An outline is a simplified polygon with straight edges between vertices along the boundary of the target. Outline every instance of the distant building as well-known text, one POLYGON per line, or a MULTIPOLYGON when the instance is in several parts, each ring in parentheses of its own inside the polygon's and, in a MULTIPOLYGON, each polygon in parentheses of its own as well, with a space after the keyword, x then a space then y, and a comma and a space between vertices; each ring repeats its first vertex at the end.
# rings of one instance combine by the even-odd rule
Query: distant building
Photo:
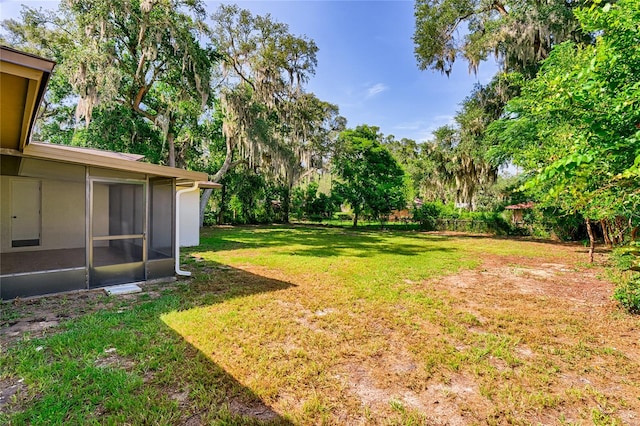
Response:
POLYGON ((511 205, 505 207, 505 210, 512 210, 512 223, 516 225, 521 225, 524 221, 523 217, 525 211, 533 208, 535 204, 532 201, 528 202, 511 205))

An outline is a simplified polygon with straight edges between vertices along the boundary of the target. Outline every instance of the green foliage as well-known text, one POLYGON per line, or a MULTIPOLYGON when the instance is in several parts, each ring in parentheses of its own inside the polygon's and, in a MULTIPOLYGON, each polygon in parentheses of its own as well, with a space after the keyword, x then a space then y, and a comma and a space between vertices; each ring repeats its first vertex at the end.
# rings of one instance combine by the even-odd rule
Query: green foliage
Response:
POLYGON ((319 184, 316 182, 311 182, 304 188, 299 186, 292 191, 292 211, 294 215, 298 220, 305 219, 316 221, 320 221, 331 218, 334 212, 338 211, 340 207, 341 201, 335 193, 330 195, 324 193, 319 191, 319 184))
MULTIPOLYGON (((293 187, 305 170, 319 169, 337 130, 342 129, 337 106, 322 101, 313 94, 305 92, 304 86, 315 71, 318 49, 314 41, 304 36, 297 36, 290 33, 288 25, 275 20, 269 15, 257 16, 237 5, 222 4, 211 17, 213 22, 211 36, 218 49, 225 57, 224 74, 229 76, 221 82, 220 97, 227 142, 232 149, 238 149, 251 166, 261 167, 263 173, 269 174, 293 187)), ((229 155, 223 168, 228 167, 231 160, 229 155)))
POLYGON ((493 53, 499 59, 506 71, 523 71, 534 73, 540 60, 547 56, 553 45, 568 40, 584 40, 587 36, 580 31, 572 12, 575 3, 562 0, 540 1, 528 0, 524 1, 508 0, 488 2, 481 0, 416 0, 415 5, 416 30, 414 34, 415 52, 420 70, 429 68, 449 74, 456 59, 463 57, 468 62, 471 69, 477 69, 479 63, 493 53))
POLYGON ((333 216, 339 221, 351 221, 353 218, 352 214, 347 212, 338 212, 333 216))
POLYGON ((640 153, 640 133, 637 126, 640 122, 640 82, 640 46, 637 42, 640 32, 637 22, 640 18, 640 4, 636 1, 623 0, 604 7, 601 3, 575 11, 584 31, 597 35, 595 45, 584 46, 569 42, 557 46, 543 65, 538 76, 523 87, 521 95, 508 103, 506 117, 491 126, 491 136, 496 144, 490 153, 496 158, 509 158, 529 175, 530 180, 521 188, 546 207, 556 206, 568 213, 578 212, 592 219, 612 218, 619 216, 630 218, 634 224, 640 222, 640 173, 637 160, 640 153))
POLYGON ((437 219, 441 217, 443 212, 443 205, 435 202, 426 202, 418 207, 414 208, 413 215, 413 220, 419 223, 422 229, 429 231, 437 230, 437 219))
POLYGON ((624 308, 630 312, 636 314, 640 313, 640 242, 632 242, 625 246, 616 248, 612 253, 611 258, 613 265, 613 276, 617 284, 613 297, 624 308))
POLYGON ((104 107, 99 107, 94 110, 92 119, 88 127, 78 129, 73 133, 73 137, 70 142, 71 145, 88 147, 144 155, 146 161, 157 164, 166 164, 166 148, 162 142, 162 136, 158 129, 129 108, 116 105, 110 108, 104 107))
POLYGON ((640 274, 635 274, 635 276, 619 284, 616 288, 614 292, 613 298, 617 301, 627 310, 631 313, 640 314, 640 274))
POLYGON ((535 237, 557 239, 563 241, 577 241, 587 239, 584 217, 578 213, 568 214, 555 208, 536 208, 526 211, 523 218, 525 227, 529 230, 530 235, 535 237))
MULTIPOLYGON (((7 36, 1 40, 17 48, 55 59, 58 64, 50 82, 43 114, 38 124, 41 138, 51 142, 93 147, 146 155, 146 161, 207 172, 218 183, 230 169, 245 162, 260 173, 261 179, 254 192, 238 183, 234 200, 227 191, 225 205, 234 204, 234 221, 246 222, 265 221, 278 216, 269 199, 281 199, 282 219, 287 221, 289 194, 256 195, 261 192, 290 191, 306 171, 323 168, 337 133, 344 129, 345 119, 338 116, 338 106, 320 100, 303 87, 315 71, 317 47, 311 38, 291 34, 287 25, 276 21, 270 16, 255 16, 235 5, 221 5, 211 17, 211 27, 206 22, 205 3, 199 0, 174 0, 158 1, 116 0, 108 2, 89 0, 61 1, 56 12, 24 8, 21 21, 3 21, 7 36), (266 204, 251 200, 268 200, 266 204)), ((203 192, 201 210, 204 217, 211 190, 203 192)), ((254 175, 247 181, 256 184, 254 175)))
POLYGON ((496 182, 498 169, 496 164, 486 161, 483 133, 488 123, 499 115, 504 101, 498 91, 500 79, 485 87, 478 86, 474 91, 462 104, 463 108, 455 117, 457 125, 440 127, 433 132, 433 139, 417 147, 413 141, 404 139, 400 141, 386 140, 385 144, 389 147, 410 177, 412 184, 407 194, 409 199, 413 199, 415 195, 427 201, 441 201, 445 203, 464 203, 473 211, 480 207, 487 208, 487 196, 496 182))
POLYGON ((47 107, 41 115, 43 135, 52 141, 136 152, 146 151, 142 144, 154 144, 148 150, 148 161, 183 167, 187 166, 189 146, 204 142, 190 137, 203 120, 202 114, 211 104, 212 72, 221 57, 199 39, 206 35, 203 4, 196 0, 171 0, 159 2, 141 2, 133 0, 98 2, 91 0, 71 0, 60 3, 57 12, 23 8, 22 21, 4 21, 3 26, 8 32, 8 40, 12 46, 53 58, 58 62, 47 95, 47 107), (153 128, 159 137, 150 137, 148 129, 138 132, 143 127, 153 128), (103 121, 92 126, 93 118, 99 118, 103 121), (131 114, 126 114, 122 109, 129 109, 131 114), (139 123, 145 119, 146 126, 139 123))
POLYGON ((388 149, 379 142, 380 137, 375 127, 359 126, 354 130, 346 130, 341 133, 339 139, 339 149, 333 158, 333 170, 340 180, 335 186, 336 193, 350 205, 354 214, 354 226, 357 226, 358 217, 363 213, 370 215, 375 219, 381 220, 394 209, 403 208, 406 203, 404 196, 404 171, 393 157, 388 149))
POLYGON ((470 211, 456 208, 451 204, 446 205, 440 202, 427 202, 413 208, 413 222, 418 222, 421 229, 429 231, 439 230, 442 231, 460 231, 492 233, 502 235, 513 234, 514 232, 509 223, 498 212, 490 212, 470 211))
POLYGON ((640 262, 640 243, 633 242, 626 246, 617 248, 612 252, 611 259, 614 265, 614 267, 622 271, 629 270, 638 266, 638 262, 640 262))
POLYGON ((270 180, 265 176, 247 165, 234 169, 227 173, 222 181, 223 189, 213 193, 210 201, 211 207, 205 211, 204 225, 223 224, 264 224, 278 222, 287 222, 285 217, 288 213, 289 193, 285 185, 270 180))

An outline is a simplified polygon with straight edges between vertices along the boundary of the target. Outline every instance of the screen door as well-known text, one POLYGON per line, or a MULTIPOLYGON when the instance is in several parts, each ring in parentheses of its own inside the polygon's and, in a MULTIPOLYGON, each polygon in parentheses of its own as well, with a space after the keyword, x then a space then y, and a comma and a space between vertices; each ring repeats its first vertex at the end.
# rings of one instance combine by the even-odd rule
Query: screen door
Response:
POLYGON ((146 243, 146 182, 91 180, 91 200, 89 261, 90 267, 90 287, 96 287, 141 281, 145 279, 146 243))

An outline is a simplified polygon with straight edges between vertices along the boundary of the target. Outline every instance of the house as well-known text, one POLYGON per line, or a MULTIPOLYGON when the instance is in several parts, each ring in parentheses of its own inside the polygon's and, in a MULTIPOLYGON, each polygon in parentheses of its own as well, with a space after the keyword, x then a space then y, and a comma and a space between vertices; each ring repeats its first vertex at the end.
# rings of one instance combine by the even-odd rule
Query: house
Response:
POLYGON ((207 174, 140 162, 142 156, 31 141, 31 134, 39 104, 43 97, 54 62, 5 47, 0 47, 0 300, 29 296, 161 279, 174 279, 176 274, 188 275, 179 268, 179 246, 199 244, 198 212, 199 188, 221 186, 207 181, 207 174))
POLYGON ((506 206, 504 210, 508 210, 512 211, 512 216, 511 220, 514 225, 520 225, 524 223, 524 214, 525 210, 531 209, 535 206, 533 202, 527 202, 525 203, 521 203, 513 205, 506 206))

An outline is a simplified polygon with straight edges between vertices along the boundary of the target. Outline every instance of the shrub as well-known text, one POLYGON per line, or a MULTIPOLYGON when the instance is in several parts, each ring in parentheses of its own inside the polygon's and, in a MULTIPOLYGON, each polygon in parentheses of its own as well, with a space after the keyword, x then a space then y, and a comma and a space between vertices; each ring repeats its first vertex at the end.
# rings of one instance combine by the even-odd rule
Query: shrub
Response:
POLYGON ((204 226, 212 226, 217 224, 218 216, 217 212, 211 210, 207 210, 204 212, 203 225, 204 226))
POLYGON ((436 230, 437 226, 437 219, 441 216, 443 209, 442 205, 434 202, 426 202, 422 206, 414 208, 413 215, 413 220, 420 223, 420 227, 425 230, 430 231, 436 230))
POLYGON ((635 274, 632 278, 619 284, 616 288, 613 297, 617 301, 628 311, 635 314, 640 313, 640 275, 635 274))
POLYGON ((623 307, 631 313, 640 313, 640 273, 636 272, 640 270, 640 243, 632 243, 627 246, 618 248, 613 253, 611 257, 615 270, 615 279, 618 283, 613 296, 614 300, 618 301, 623 307))

